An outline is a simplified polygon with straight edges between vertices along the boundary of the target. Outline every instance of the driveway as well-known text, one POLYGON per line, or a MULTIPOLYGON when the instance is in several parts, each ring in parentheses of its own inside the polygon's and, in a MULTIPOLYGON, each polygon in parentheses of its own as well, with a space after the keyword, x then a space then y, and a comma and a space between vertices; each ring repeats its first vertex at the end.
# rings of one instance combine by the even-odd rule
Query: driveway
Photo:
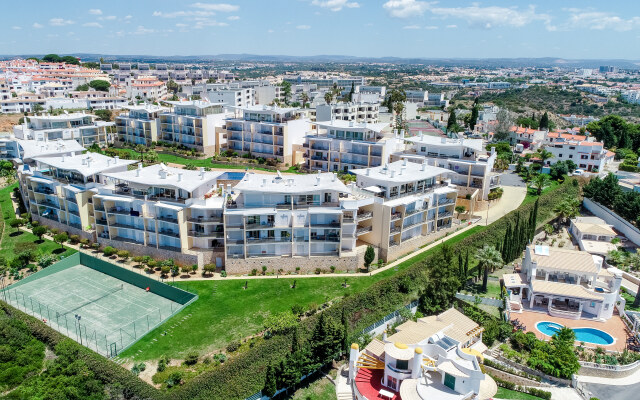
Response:
POLYGON ((604 400, 637 400, 640 396, 640 383, 622 386, 620 385, 613 385, 589 383, 584 383, 585 388, 592 393, 592 396, 604 400))
POLYGON ((494 222, 510 212, 518 208, 526 196, 527 190, 526 184, 523 181, 518 175, 512 172, 505 172, 500 179, 501 185, 503 189, 503 194, 500 200, 488 210, 488 216, 486 211, 478 212, 478 215, 484 219, 480 223, 490 224, 494 222))

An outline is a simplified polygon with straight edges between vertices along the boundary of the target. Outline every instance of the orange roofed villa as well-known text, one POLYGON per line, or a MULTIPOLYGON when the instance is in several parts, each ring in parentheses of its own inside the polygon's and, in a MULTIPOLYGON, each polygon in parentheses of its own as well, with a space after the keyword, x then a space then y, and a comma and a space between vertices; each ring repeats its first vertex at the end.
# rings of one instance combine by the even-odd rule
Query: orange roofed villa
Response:
POLYGON ((497 393, 497 386, 493 379, 482 372, 480 365, 481 353, 487 349, 481 340, 483 328, 455 309, 452 308, 440 314, 406 322, 396 328, 396 333, 388 337, 384 333, 382 339, 374 339, 360 352, 358 344, 354 343, 351 348, 349 362, 349 383, 357 400, 369 400, 383 398, 394 400, 446 400, 489 399, 497 393))

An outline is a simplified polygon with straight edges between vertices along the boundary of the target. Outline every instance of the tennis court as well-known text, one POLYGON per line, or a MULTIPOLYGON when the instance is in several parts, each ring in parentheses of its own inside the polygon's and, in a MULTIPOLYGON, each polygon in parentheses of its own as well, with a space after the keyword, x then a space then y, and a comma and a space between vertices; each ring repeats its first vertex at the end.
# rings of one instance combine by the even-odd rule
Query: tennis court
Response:
MULTIPOLYGON (((31 276, 37 278, 15 284, 7 288, 2 294, 2 299, 16 307, 42 320, 53 328, 92 349, 108 357, 113 357, 181 309, 184 305, 157 294, 151 289, 147 291, 144 282, 131 282, 135 285, 74 261, 73 265, 64 265, 54 271, 48 271, 51 267, 31 276)), ((153 289, 157 288, 157 282, 152 282, 153 289)), ((112 268, 123 269, 113 265, 112 268)))

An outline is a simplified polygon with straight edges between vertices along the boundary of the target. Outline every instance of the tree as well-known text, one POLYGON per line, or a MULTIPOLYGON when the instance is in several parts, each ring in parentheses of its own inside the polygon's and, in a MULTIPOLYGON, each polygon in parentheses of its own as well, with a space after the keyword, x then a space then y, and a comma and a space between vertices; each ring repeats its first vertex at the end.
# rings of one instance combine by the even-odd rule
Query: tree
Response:
POLYGON ((26 221, 20 218, 14 218, 10 220, 9 225, 13 228, 18 228, 24 225, 26 221))
POLYGON ((479 111, 479 107, 476 105, 473 106, 470 116, 469 124, 469 128, 472 132, 473 131, 477 123, 479 111))
POLYGON ((45 233, 46 235, 47 229, 47 228, 41 225, 38 225, 32 228, 32 233, 36 236, 37 236, 40 241, 42 241, 42 238, 45 233))
POLYGON ((567 160, 565 163, 569 172, 573 173, 577 168, 577 166, 574 161, 570 160, 567 160))
POLYGON ((452 261, 453 255, 450 247, 445 244, 441 249, 426 266, 425 281, 425 285, 420 294, 420 306, 425 314, 430 315, 446 310, 450 305, 454 297, 460 286, 459 277, 457 269, 452 266, 452 261))
POLYGON ((103 109, 105 110, 95 110, 94 113, 98 118, 99 120, 103 121, 110 122, 112 117, 112 111, 107 109, 103 109))
POLYGON ((290 82, 286 81, 283 80, 280 84, 282 92, 282 96, 284 100, 285 104, 289 105, 288 104, 292 94, 292 86, 290 82))
POLYGON ((507 140, 510 134, 510 128, 514 125, 514 121, 513 114, 503 107, 496 115, 496 118, 498 122, 495 129, 494 140, 498 141, 507 140))
POLYGON ((117 256, 122 259, 123 262, 126 262, 130 255, 129 251, 125 250, 121 250, 117 252, 117 256))
POLYGON ((326 104, 331 104, 333 100, 333 93, 332 93, 328 91, 328 92, 325 93, 324 97, 326 104))
POLYGON ((89 83, 89 87, 90 87, 98 91, 108 92, 109 88, 112 85, 107 81, 103 80, 94 80, 89 83))
POLYGON ((549 120, 548 113, 546 112, 540 117, 539 128, 541 130, 549 130, 549 120))
POLYGON ((566 220, 575 217, 578 213, 579 208, 580 204, 580 200, 576 198, 566 197, 561 202, 557 204, 554 210, 558 215, 561 220, 566 223, 566 220))
POLYGON ((81 84, 76 87, 76 91, 88 91, 89 89, 89 85, 87 84, 81 84))
POLYGON ((531 181, 530 186, 535 188, 537 192, 537 195, 541 195, 541 194, 544 189, 545 188, 550 185, 551 181, 551 180, 548 174, 539 174, 531 181))
POLYGON ((461 213, 465 212, 466 208, 465 206, 460 205, 455 207, 455 211, 458 213, 458 220, 459 218, 461 213))
POLYGON ((544 225, 545 239, 549 238, 548 237, 548 235, 552 234, 554 231, 554 229, 552 225, 550 224, 546 224, 544 225))
POLYGON ((552 178, 556 180, 561 179, 566 175, 567 175, 569 171, 567 165, 564 161, 559 161, 557 162, 551 166, 551 169, 550 174, 552 178))
POLYGON ((457 122, 455 108, 453 107, 451 107, 447 123, 447 131, 451 131, 453 128, 457 126, 457 122))
POLYGON ((103 249, 103 255, 106 257, 110 257, 117 253, 117 249, 111 246, 108 246, 103 249))
POLYGON ((542 164, 545 165, 546 161, 547 160, 554 157, 552 153, 547 150, 543 148, 539 148, 534 155, 542 160, 542 164))
POLYGON ((368 245, 365 252, 364 259, 364 265, 368 273, 371 264, 375 258, 375 252, 373 247, 374 246, 368 245))
POLYGON ((348 95, 348 102, 351 102, 353 98, 354 92, 355 94, 355 89, 354 82, 352 82, 351 88, 348 95))
POLYGON ((270 398, 274 396, 277 390, 276 382, 276 378, 274 369, 271 364, 268 364, 266 369, 265 376, 265 384, 262 390, 262 394, 270 398))
POLYGON ((300 99, 302 103, 302 107, 305 108, 307 107, 307 103, 308 103, 310 99, 308 94, 306 92, 302 92, 300 95, 300 99))
POLYGON ((495 247, 488 245, 484 245, 484 247, 476 252, 476 258, 478 261, 478 268, 483 269, 484 274, 483 279, 482 289, 485 293, 487 290, 489 269, 493 270, 502 266, 503 264, 503 260, 501 255, 499 251, 495 247))
POLYGON ((68 240, 68 236, 66 232, 55 234, 53 238, 54 242, 60 244, 62 249, 64 248, 63 243, 64 243, 68 240))

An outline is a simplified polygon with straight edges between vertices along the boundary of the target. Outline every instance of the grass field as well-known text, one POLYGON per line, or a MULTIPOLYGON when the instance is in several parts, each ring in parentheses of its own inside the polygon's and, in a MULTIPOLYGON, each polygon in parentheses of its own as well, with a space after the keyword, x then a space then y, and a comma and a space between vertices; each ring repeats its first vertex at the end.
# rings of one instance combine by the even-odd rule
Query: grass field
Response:
MULTIPOLYGON (((277 279, 258 279, 248 280, 248 290, 243 290, 245 280, 179 282, 174 285, 197 294, 199 299, 121 354, 123 358, 130 357, 137 361, 157 359, 163 356, 181 360, 189 351, 197 351, 200 355, 222 348, 232 340, 238 340, 257 333, 262 329, 265 318, 272 314, 289 311, 294 304, 299 304, 307 308, 313 304, 318 305, 346 294, 364 291, 375 282, 390 276, 415 263, 420 262, 440 248, 440 244, 433 248, 380 273, 370 276, 346 278, 348 287, 343 289, 344 278, 338 277, 299 278, 295 289, 290 289, 295 278, 290 277, 277 279), (190 314, 189 323, 180 325, 175 322, 190 314)), ((446 241, 451 245, 470 235, 486 228, 478 226, 446 241)))
POLYGON ((621 295, 625 300, 626 301, 625 308, 626 310, 635 311, 640 311, 640 307, 633 307, 633 302, 634 304, 635 297, 625 291, 624 293, 621 293, 621 295))
POLYGON ((16 247, 20 248, 20 243, 35 243, 38 253, 42 255, 47 254, 55 254, 65 257, 76 252, 74 249, 66 248, 62 249, 61 246, 49 240, 39 241, 37 236, 20 230, 9 225, 9 221, 15 217, 11 196, 13 190, 17 185, 17 183, 0 189, 0 206, 4 223, 4 229, 1 238, 0 249, 0 253, 7 258, 10 258, 16 254, 16 247))
MULTIPOLYGON (((537 191, 535 188, 528 187, 526 196, 521 205, 525 205, 529 203, 534 202, 538 198, 537 191)), ((551 180, 551 184, 545 188, 544 188, 542 192, 543 194, 549 192, 550 192, 560 187, 560 185, 557 181, 553 180, 551 180)))
POLYGON ((326 378, 321 378, 310 383, 300 388, 290 396, 286 397, 286 399, 297 400, 336 400, 336 387, 326 378))
POLYGON ((540 400, 542 399, 539 397, 528 394, 500 387, 499 386, 497 394, 493 397, 496 399, 503 399, 526 400, 540 400))

